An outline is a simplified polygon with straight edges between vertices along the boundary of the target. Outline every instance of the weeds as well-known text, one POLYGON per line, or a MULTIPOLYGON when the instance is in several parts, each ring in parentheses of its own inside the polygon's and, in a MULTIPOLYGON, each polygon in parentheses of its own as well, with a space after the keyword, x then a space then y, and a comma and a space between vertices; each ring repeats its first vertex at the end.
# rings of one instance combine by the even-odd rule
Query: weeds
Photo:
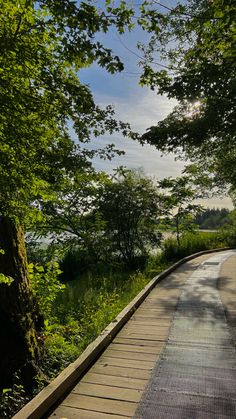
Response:
MULTIPOLYGON (((38 377, 38 384, 34 391, 36 393, 70 363, 74 361, 83 351, 136 295, 142 290, 149 280, 164 270, 175 261, 188 255, 203 250, 220 247, 227 245, 226 236, 218 233, 201 233, 185 233, 181 238, 181 242, 179 247, 175 238, 169 238, 164 241, 162 251, 150 256, 138 271, 128 271, 123 264, 117 264, 103 270, 100 266, 97 272, 87 272, 80 275, 77 271, 77 279, 62 285, 57 278, 60 273, 58 265, 54 263, 46 264, 44 269, 37 265, 30 265, 30 274, 34 293, 45 316, 44 329, 44 343, 39 367, 43 375, 38 377)), ((1 399, 1 407, 0 416, 4 418, 10 418, 28 399, 17 377, 12 388, 4 390, 1 399)))

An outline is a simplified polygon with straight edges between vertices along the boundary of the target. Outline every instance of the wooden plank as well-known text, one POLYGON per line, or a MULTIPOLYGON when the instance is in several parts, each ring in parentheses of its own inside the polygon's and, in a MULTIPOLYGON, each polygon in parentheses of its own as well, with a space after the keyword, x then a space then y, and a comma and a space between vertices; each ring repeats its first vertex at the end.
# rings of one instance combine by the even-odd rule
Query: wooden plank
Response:
POLYGON ((151 295, 148 296, 148 298, 154 298, 171 299, 177 299, 180 293, 180 289, 178 287, 174 287, 176 288, 169 286, 168 288, 164 288, 163 286, 161 287, 155 287, 151 295))
POLYGON ((125 330, 119 334, 119 337, 124 337, 133 339, 134 338, 139 339, 158 340, 166 340, 166 339, 168 336, 168 330, 167 330, 160 332, 161 331, 156 332, 146 331, 141 330, 141 331, 133 329, 127 329, 129 330, 125 330))
POLYGON ((120 359, 121 358, 114 358, 106 356, 102 356, 97 362, 97 365, 101 365, 118 366, 118 367, 122 365, 123 369, 124 367, 131 368, 135 368, 141 370, 150 370, 154 367, 154 362, 152 361, 142 361, 141 364, 139 360, 122 359, 122 363, 120 359))
POLYGON ((168 318, 168 320, 158 319, 140 319, 137 315, 137 317, 130 319, 129 324, 130 325, 141 327, 149 327, 147 326, 154 327, 170 327, 171 322, 168 318))
POLYGON ((175 311, 175 309, 162 309, 160 310, 153 308, 150 307, 149 310, 147 307, 143 307, 142 310, 135 312, 135 315, 147 315, 151 316, 150 315, 158 319, 159 318, 165 317, 169 318, 174 315, 173 314, 175 311))
POLYGON ((144 390, 148 381, 135 378, 124 377, 108 375, 92 373, 93 372, 88 372, 83 378, 80 382, 99 384, 103 384, 108 385, 114 387, 119 387, 131 389, 144 390))
POLYGON ((123 338, 124 337, 133 339, 135 337, 139 339, 157 340, 161 339, 162 340, 163 338, 166 339, 168 335, 168 330, 162 331, 153 332, 153 333, 149 330, 145 331, 136 329, 127 329, 129 330, 125 330, 119 334, 119 337, 123 338))
POLYGON ((169 321, 165 324, 163 323, 161 319, 157 319, 149 324, 148 325, 149 321, 143 322, 135 321, 130 321, 126 326, 121 329, 124 330, 128 330, 129 328, 141 330, 159 330, 161 331, 165 329, 169 329, 170 324, 171 322, 169 321))
POLYGON ((145 303, 146 303, 151 306, 149 307, 156 309, 154 308, 158 307, 161 309, 175 309, 178 299, 177 297, 161 298, 150 295, 146 300, 145 303))
POLYGON ((149 295, 146 299, 144 304, 147 305, 149 305, 155 309, 155 308, 159 307, 159 309, 172 309, 175 307, 176 303, 178 300, 178 298, 174 298, 173 300, 169 298, 170 299, 162 299, 158 297, 152 298, 152 295, 149 295))
POLYGON ((140 400, 142 394, 142 390, 132 389, 117 387, 113 387, 106 385, 97 384, 81 382, 73 389, 72 393, 91 396, 94 397, 100 397, 113 400, 117 400, 134 402, 138 403, 140 400))
POLYGON ((170 327, 171 322, 170 320, 156 319, 145 319, 141 320, 137 317, 130 319, 129 323, 131 326, 142 327, 140 328, 149 327, 170 327))
POLYGON ((129 331, 124 331, 119 334, 119 337, 122 338, 136 339, 143 340, 163 341, 165 341, 168 335, 168 332, 155 334, 147 333, 141 333, 129 331))
POLYGON ((142 307, 142 308, 135 312, 135 314, 141 315, 146 314, 157 316, 169 316, 173 315, 173 310, 160 308, 158 309, 151 307, 148 308, 147 306, 145 307, 146 306, 142 307))
POLYGON ((144 327, 138 326, 136 325, 134 321, 133 323, 131 323, 127 326, 123 328, 120 332, 120 334, 124 332, 132 331, 140 333, 154 333, 155 335, 159 333, 161 334, 164 333, 168 332, 169 328, 169 324, 168 326, 162 326, 158 325, 154 326, 142 326, 144 327))
POLYGON ((131 320, 136 321, 156 321, 161 322, 159 321, 168 322, 170 324, 173 318, 174 314, 173 312, 171 316, 157 316, 150 314, 143 314, 137 315, 131 320))
POLYGON ((122 331, 123 332, 137 332, 146 334, 150 334, 154 333, 156 335, 160 333, 161 334, 165 333, 166 334, 169 330, 169 324, 167 327, 166 325, 160 326, 160 324, 158 324, 150 326, 146 325, 142 326, 138 326, 134 321, 133 323, 129 323, 129 325, 123 328, 122 331))
MULTIPOLYGON (((145 304, 142 304, 142 306, 138 308, 134 314, 139 313, 143 311, 151 310, 152 311, 155 313, 167 312, 166 311, 168 310, 164 307, 153 306, 155 305, 149 306, 149 305, 145 300, 145 304)), ((169 310, 170 312, 172 311, 170 310, 169 310)))
POLYGON ((150 317, 151 316, 154 318, 148 319, 147 319, 144 317, 148 315, 144 313, 139 313, 132 317, 129 322, 133 322, 137 323, 137 322, 146 324, 147 323, 154 324, 158 324, 158 323, 166 325, 170 323, 170 319, 173 317, 169 316, 167 319, 163 319, 163 318, 158 316, 154 316, 152 313, 148 313, 150 317))
MULTIPOLYGON (((180 293, 180 289, 176 287, 175 288, 170 286, 166 286, 165 288, 163 283, 163 285, 160 284, 159 286, 155 287, 152 292, 152 297, 155 296, 157 296, 161 298, 169 298, 167 299, 174 298, 178 298, 178 297, 180 293)), ((166 285, 168 281, 166 281, 166 285)), ((149 298, 148 296, 147 298, 149 298)))
POLYGON ((144 370, 132 368, 127 368, 119 366, 120 367, 107 365, 101 364, 97 364, 97 362, 95 366, 91 368, 91 372, 99 374, 104 374, 123 377, 131 378, 135 378, 145 380, 149 379, 151 371, 149 370, 144 370))
POLYGON ((60 405, 56 410, 49 418, 50 419, 127 419, 131 417, 132 416, 127 416, 121 415, 123 416, 98 412, 87 410, 76 408, 69 407, 60 405))
MULTIPOLYGON (((150 301, 146 298, 141 307, 138 308, 138 310, 148 309, 147 308, 149 307, 154 310, 160 311, 164 311, 168 309, 173 309, 173 307, 169 307, 171 306, 165 302, 163 306, 155 304, 155 301, 150 301)), ((176 300, 177 302, 177 299, 176 300)))
POLYGON ((86 396, 83 395, 79 395, 72 393, 62 402, 62 406, 75 407, 91 411, 113 414, 124 416, 131 416, 134 414, 137 407, 137 403, 124 401, 111 400, 103 398, 86 396))
MULTIPOLYGON (((154 306, 158 304, 161 308, 163 304, 164 307, 169 307, 173 308, 178 300, 177 296, 169 295, 163 296, 165 295, 160 296, 159 294, 154 292, 155 293, 150 293, 148 297, 146 299, 145 303, 149 303, 154 306)), ((168 294, 168 291, 167 292, 168 294)))
POLYGON ((170 321, 173 319, 174 311, 168 314, 166 313, 154 313, 150 311, 144 311, 146 312, 141 312, 136 314, 133 318, 133 320, 141 320, 143 319, 144 321, 149 319, 155 321, 170 321))
POLYGON ((138 345, 142 347, 152 347, 156 348, 157 346, 164 345, 165 340, 161 340, 145 339, 140 339, 140 337, 136 338, 132 337, 132 338, 127 337, 129 336, 121 337, 120 336, 115 339, 114 343, 124 344, 133 345, 137 346, 138 345))
MULTIPOLYGON (((155 354, 151 354, 139 352, 137 354, 136 352, 124 351, 112 349, 109 348, 104 354, 104 355, 108 357, 112 357, 122 359, 129 359, 138 360, 155 362, 157 358, 157 355, 155 354)), ((121 363, 123 362, 121 361, 120 361, 121 363)))
POLYGON ((161 316, 161 312, 164 316, 164 314, 170 314, 174 311, 176 310, 177 306, 177 302, 171 306, 166 306, 168 305, 158 303, 158 302, 154 304, 154 303, 149 302, 148 307, 143 307, 144 311, 146 309, 151 312, 155 313, 159 312, 161 316))
POLYGON ((157 345, 152 347, 146 346, 132 345, 115 343, 115 342, 111 344, 110 347, 112 349, 114 348, 117 352, 120 351, 124 351, 134 353, 150 354, 157 355, 161 352, 163 347, 163 343, 157 344, 155 344, 157 345))

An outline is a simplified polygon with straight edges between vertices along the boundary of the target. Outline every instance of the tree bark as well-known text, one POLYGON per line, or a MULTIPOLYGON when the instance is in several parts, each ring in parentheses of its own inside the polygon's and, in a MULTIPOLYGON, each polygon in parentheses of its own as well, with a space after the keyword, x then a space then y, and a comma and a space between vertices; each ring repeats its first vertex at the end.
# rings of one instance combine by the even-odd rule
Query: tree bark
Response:
POLYGON ((178 251, 180 248, 180 237, 179 222, 179 217, 177 213, 176 218, 176 233, 177 241, 178 251))
POLYGON ((39 357, 39 346, 38 339, 40 331, 42 327, 42 319, 37 311, 37 306, 32 295, 28 279, 27 260, 23 231, 21 227, 8 218, 0 215, 0 249, 4 250, 4 254, 0 254, 0 272, 14 280, 10 285, 0 284, 0 384, 0 388, 9 387, 16 372, 20 378, 27 392, 31 392, 33 380, 37 370, 36 364, 39 357))

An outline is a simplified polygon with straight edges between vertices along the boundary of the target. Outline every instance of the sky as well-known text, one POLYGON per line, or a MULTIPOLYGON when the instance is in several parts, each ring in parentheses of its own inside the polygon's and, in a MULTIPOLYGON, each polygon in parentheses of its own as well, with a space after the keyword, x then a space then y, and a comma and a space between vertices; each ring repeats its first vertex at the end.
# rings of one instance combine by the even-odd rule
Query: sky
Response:
MULTIPOLYGON (((125 65, 124 71, 118 74, 111 75, 96 65, 80 71, 80 80, 89 86, 94 96, 96 103, 103 107, 112 104, 116 112, 116 118, 130 123, 133 130, 140 133, 144 133, 149 127, 166 117, 177 103, 175 100, 168 100, 166 96, 161 96, 152 91, 147 87, 141 87, 138 83, 141 71, 138 65, 139 58, 135 54, 141 54, 136 48, 136 44, 137 40, 145 41, 146 37, 140 29, 121 36, 113 30, 105 37, 101 36, 100 40, 104 43, 106 47, 112 48, 115 54, 119 56, 125 65)), ((93 164, 97 170, 104 170, 110 173, 117 167, 122 165, 134 169, 142 168, 147 175, 160 179, 166 177, 175 177, 180 175, 185 165, 183 161, 176 160, 174 155, 167 155, 161 156, 160 152, 154 147, 149 145, 142 146, 136 141, 128 139, 124 139, 121 134, 115 134, 111 136, 105 136, 95 140, 99 148, 106 144, 113 143, 118 148, 125 151, 125 155, 113 158, 112 161, 96 159, 93 164)), ((220 207, 225 207, 232 208, 232 203, 229 197, 216 197, 212 199, 200 202, 205 206, 222 208, 220 207)), ((163 1, 166 5, 171 6, 172 1, 163 1)))

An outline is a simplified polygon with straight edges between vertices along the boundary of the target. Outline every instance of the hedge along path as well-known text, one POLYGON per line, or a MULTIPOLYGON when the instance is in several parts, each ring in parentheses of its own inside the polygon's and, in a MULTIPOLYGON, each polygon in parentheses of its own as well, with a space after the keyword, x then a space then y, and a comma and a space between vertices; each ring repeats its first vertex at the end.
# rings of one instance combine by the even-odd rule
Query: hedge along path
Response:
MULTIPOLYGON (((209 251, 196 254, 183 259, 153 279, 84 352, 75 362, 69 365, 66 369, 19 412, 14 417, 15 419, 38 418, 46 417, 55 418, 117 418, 132 417, 160 354, 167 340, 168 334, 180 293, 180 287, 191 274, 213 251, 209 251), (70 394, 62 401, 56 409, 49 414, 46 413, 70 390, 70 394), (105 352, 98 358, 105 348, 105 352), (163 278, 167 279, 160 283, 163 278)), ((227 249, 218 249, 214 251, 222 251, 227 249)))

